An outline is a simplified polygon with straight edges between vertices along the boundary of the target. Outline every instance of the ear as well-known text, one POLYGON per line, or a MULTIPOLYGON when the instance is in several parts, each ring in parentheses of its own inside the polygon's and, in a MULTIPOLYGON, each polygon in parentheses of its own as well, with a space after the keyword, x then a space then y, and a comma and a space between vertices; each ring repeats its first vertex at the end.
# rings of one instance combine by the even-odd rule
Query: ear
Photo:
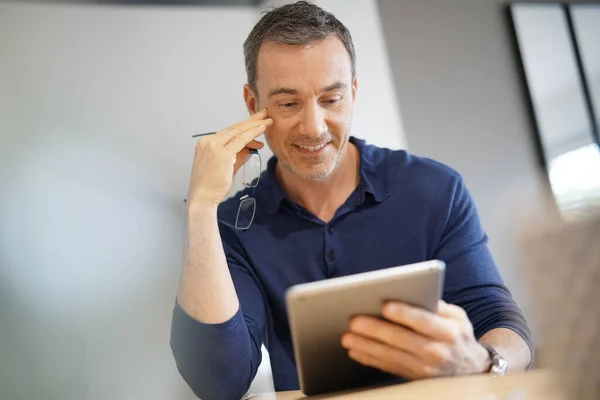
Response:
POLYGON ((251 85, 245 84, 244 87, 243 94, 246 105, 248 112, 252 115, 259 111, 258 104, 258 96, 250 86, 251 85))
POLYGON ((358 80, 357 76, 355 76, 352 82, 352 116, 354 112, 354 107, 356 100, 357 91, 358 87, 358 80))
POLYGON ((355 76, 352 83, 352 96, 353 102, 356 101, 356 97, 358 86, 358 80, 357 76, 355 76))

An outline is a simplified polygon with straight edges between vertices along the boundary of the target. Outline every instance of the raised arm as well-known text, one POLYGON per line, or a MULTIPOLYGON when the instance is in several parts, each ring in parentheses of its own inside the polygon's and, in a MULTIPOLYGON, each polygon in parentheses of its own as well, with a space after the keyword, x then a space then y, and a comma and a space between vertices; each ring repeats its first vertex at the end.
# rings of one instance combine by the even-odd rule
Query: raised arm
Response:
POLYGON ((254 140, 272 123, 264 110, 248 119, 215 134, 201 139, 196 147, 187 204, 186 253, 179 291, 173 315, 171 345, 177 366, 182 376, 197 395, 204 400, 217 399, 239 399, 247 390, 260 362, 261 331, 264 324, 264 301, 257 283, 249 276, 243 259, 225 245, 220 234, 217 216, 217 208, 232 186, 233 176, 243 163, 251 149, 263 147, 261 143, 254 140), (240 305, 245 305, 252 310, 246 314, 240 305))

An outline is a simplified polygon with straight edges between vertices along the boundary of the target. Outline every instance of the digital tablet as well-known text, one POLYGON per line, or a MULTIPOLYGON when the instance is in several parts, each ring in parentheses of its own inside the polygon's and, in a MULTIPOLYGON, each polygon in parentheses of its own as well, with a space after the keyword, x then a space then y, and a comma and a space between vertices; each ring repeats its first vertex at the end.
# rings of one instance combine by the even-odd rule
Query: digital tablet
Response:
POLYGON ((286 293, 286 304, 301 392, 307 395, 312 395, 385 383, 391 381, 391 375, 360 364, 348 357, 347 350, 342 347, 340 341, 342 335, 349 330, 349 322, 352 317, 358 315, 370 315, 382 318, 382 306, 386 301, 393 300, 400 301, 435 312, 443 290, 445 265, 442 261, 435 260, 413 264, 394 267, 363 273, 296 285, 289 288, 286 293))

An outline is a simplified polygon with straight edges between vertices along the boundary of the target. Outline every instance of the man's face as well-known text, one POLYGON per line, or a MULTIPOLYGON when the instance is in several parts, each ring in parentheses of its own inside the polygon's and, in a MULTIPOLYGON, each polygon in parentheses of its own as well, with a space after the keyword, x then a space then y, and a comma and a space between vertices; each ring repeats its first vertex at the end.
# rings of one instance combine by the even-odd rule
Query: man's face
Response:
POLYGON ((280 163, 301 179, 318 180, 325 178, 334 170, 344 152, 350 133, 351 119, 357 85, 356 79, 352 77, 350 58, 343 44, 336 35, 307 46, 291 46, 275 42, 264 43, 260 48, 257 69, 256 94, 246 89, 246 100, 249 107, 258 110, 267 107, 274 122, 265 134, 268 144, 280 163))

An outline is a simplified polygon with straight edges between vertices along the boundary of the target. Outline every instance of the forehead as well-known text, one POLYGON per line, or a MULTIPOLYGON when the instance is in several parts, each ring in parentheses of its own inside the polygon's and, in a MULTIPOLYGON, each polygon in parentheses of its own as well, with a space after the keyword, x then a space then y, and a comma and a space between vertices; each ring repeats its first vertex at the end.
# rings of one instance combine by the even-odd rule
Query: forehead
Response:
POLYGON ((288 45, 278 42, 267 42, 261 45, 259 52, 257 66, 257 80, 256 85, 259 92, 268 91, 276 86, 286 86, 300 91, 309 90, 313 87, 323 87, 339 81, 349 85, 352 77, 350 58, 341 40, 336 36, 332 36, 309 45, 288 45))

